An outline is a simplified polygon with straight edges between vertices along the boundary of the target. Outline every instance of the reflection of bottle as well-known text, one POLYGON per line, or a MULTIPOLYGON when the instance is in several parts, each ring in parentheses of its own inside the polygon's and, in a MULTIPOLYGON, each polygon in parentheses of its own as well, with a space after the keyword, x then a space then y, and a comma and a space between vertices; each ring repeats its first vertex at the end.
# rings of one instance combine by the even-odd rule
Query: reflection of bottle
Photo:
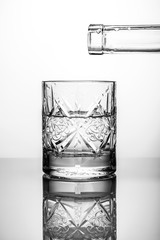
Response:
POLYGON ((117 25, 109 26, 111 25, 94 24, 90 24, 88 30, 88 48, 89 54, 101 54, 105 53, 126 52, 160 52, 160 25, 117 25))
POLYGON ((59 240, 63 239, 76 240, 76 239, 81 240, 93 240, 91 239, 97 240, 101 239, 110 240, 116 240, 116 177, 114 176, 97 181, 70 181, 58 180, 51 178, 44 174, 43 181, 43 236, 43 240, 59 240))

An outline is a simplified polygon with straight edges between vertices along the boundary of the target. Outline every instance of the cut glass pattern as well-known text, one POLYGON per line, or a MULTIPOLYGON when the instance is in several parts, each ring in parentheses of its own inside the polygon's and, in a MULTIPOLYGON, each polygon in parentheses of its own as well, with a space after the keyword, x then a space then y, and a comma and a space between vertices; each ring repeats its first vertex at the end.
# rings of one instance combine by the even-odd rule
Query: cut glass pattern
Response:
POLYGON ((109 149, 113 149, 115 144, 115 123, 116 125, 115 116, 114 84, 112 82, 106 83, 100 83, 101 88, 97 89, 98 84, 94 82, 90 83, 83 83, 81 82, 64 84, 60 83, 52 83, 44 82, 43 115, 43 146, 47 149, 52 150, 56 153, 74 153, 83 151, 89 153, 98 153, 109 149), (87 92, 83 92, 88 88, 87 92), (90 92, 92 93, 90 97, 90 92), (62 89, 65 88, 65 91, 62 89))
POLYGON ((58 239, 63 240, 67 239, 74 240, 78 239, 89 240, 116 240, 116 231, 115 226, 116 222, 115 215, 115 200, 113 196, 112 196, 101 198, 102 199, 97 198, 93 199, 92 198, 88 199, 61 198, 49 199, 44 200, 44 235, 47 236, 50 240, 54 240, 58 239))

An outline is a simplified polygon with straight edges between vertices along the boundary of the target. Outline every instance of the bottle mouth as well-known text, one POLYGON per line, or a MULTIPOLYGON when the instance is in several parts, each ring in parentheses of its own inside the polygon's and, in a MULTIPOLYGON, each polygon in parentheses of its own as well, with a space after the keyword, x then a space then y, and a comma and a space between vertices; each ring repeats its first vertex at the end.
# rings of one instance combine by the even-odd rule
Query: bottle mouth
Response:
POLYGON ((103 24, 90 24, 88 28, 88 50, 89 54, 95 54, 102 55, 103 53, 103 24))

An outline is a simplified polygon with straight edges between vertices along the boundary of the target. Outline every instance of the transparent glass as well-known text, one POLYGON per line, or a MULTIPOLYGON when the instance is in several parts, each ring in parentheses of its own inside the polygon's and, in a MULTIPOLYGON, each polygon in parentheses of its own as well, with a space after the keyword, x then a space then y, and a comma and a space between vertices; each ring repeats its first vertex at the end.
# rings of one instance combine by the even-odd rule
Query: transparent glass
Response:
POLYGON ((106 53, 127 52, 160 52, 160 25, 114 25, 112 26, 99 24, 90 24, 88 30, 88 48, 89 54, 101 54, 106 53))
POLYGON ((96 181, 71 182, 67 181, 54 180, 45 175, 43 178, 43 240, 63 240, 67 239, 72 240, 116 240, 116 177, 114 176, 102 180, 96 181))
POLYGON ((115 150, 116 144, 116 111, 115 82, 111 81, 44 81, 43 84, 43 163, 43 170, 46 172, 58 177, 79 178, 89 178, 108 174, 114 172, 116 168, 115 150))

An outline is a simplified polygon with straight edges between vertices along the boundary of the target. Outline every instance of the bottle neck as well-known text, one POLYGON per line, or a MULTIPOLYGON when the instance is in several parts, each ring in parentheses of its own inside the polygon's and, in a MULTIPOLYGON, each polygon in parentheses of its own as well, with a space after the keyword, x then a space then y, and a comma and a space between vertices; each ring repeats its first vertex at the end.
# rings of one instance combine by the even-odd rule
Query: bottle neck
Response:
POLYGON ((105 53, 126 52, 160 52, 160 25, 116 25, 112 26, 102 25, 90 25, 88 29, 88 48, 89 54, 93 54, 100 55, 105 53))

